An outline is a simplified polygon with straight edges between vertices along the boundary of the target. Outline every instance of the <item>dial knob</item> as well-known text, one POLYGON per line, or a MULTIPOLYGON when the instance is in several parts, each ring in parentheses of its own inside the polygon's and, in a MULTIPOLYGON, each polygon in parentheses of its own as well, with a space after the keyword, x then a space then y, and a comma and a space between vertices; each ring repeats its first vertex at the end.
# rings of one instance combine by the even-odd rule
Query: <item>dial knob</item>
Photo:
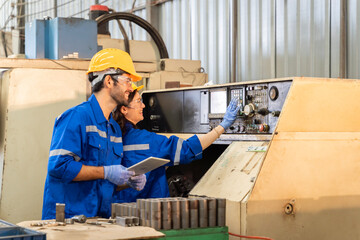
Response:
POLYGON ((239 132, 245 132, 246 129, 244 125, 241 125, 239 128, 239 132))
POLYGON ((279 94, 279 91, 277 87, 276 86, 272 86, 269 91, 269 96, 272 101, 274 101, 278 98, 279 94))
POLYGON ((269 130, 269 125, 265 124, 261 124, 259 127, 259 132, 268 132, 269 130))
POLYGON ((244 114, 249 117, 250 117, 254 116, 255 110, 255 105, 251 103, 247 105, 245 105, 244 110, 244 114))
POLYGON ((149 100, 149 106, 152 107, 155 105, 155 101, 154 97, 151 97, 149 100))

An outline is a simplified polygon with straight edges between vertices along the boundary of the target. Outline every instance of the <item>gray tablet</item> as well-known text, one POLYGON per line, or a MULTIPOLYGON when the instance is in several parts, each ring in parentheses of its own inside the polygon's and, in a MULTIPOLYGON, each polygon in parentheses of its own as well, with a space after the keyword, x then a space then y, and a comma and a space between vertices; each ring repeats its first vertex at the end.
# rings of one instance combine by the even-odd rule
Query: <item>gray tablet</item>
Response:
POLYGON ((153 157, 149 157, 135 164, 128 168, 129 171, 134 171, 136 176, 139 175, 146 173, 161 166, 171 161, 167 159, 153 157))

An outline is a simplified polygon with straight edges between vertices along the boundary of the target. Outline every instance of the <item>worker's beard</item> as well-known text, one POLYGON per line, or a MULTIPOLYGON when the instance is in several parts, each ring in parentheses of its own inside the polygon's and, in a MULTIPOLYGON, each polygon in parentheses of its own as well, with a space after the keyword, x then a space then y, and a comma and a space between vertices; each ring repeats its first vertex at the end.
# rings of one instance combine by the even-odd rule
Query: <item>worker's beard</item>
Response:
MULTIPOLYGON (((125 93, 124 92, 120 92, 116 94, 113 94, 111 95, 113 99, 116 103, 118 105, 124 105, 126 106, 128 101, 125 97, 125 93)), ((127 93, 126 93, 127 95, 129 94, 127 93)))
POLYGON ((123 91, 123 89, 116 85, 119 83, 115 82, 114 83, 116 87, 117 88, 112 89, 112 92, 111 90, 110 95, 114 101, 115 101, 117 105, 125 105, 125 107, 128 103, 128 97, 130 93, 127 90, 123 91))

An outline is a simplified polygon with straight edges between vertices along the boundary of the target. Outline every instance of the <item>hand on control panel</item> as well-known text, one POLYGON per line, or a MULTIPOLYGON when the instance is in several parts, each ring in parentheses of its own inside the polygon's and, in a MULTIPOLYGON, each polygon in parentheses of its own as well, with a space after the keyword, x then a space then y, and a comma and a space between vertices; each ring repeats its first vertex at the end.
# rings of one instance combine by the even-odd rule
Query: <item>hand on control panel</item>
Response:
POLYGON ((237 114, 240 108, 240 106, 238 106, 238 98, 232 98, 231 102, 230 103, 227 108, 226 112, 225 112, 223 120, 220 124, 225 130, 231 126, 234 122, 236 119, 237 114))

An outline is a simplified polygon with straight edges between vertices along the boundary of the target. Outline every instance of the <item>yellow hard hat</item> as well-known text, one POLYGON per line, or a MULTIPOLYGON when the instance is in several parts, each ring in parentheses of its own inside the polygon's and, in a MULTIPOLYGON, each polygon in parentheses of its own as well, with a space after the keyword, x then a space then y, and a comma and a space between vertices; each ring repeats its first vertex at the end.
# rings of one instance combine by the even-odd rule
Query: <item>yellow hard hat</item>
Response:
POLYGON ((92 57, 87 74, 94 72, 98 72, 103 71, 110 68, 120 69, 130 74, 132 81, 138 81, 142 79, 140 75, 136 73, 132 59, 128 53, 119 49, 111 48, 107 48, 98 52, 92 57))
POLYGON ((137 90, 137 91, 141 90, 144 86, 145 85, 138 86, 138 87, 133 83, 132 82, 132 87, 133 91, 137 90))

